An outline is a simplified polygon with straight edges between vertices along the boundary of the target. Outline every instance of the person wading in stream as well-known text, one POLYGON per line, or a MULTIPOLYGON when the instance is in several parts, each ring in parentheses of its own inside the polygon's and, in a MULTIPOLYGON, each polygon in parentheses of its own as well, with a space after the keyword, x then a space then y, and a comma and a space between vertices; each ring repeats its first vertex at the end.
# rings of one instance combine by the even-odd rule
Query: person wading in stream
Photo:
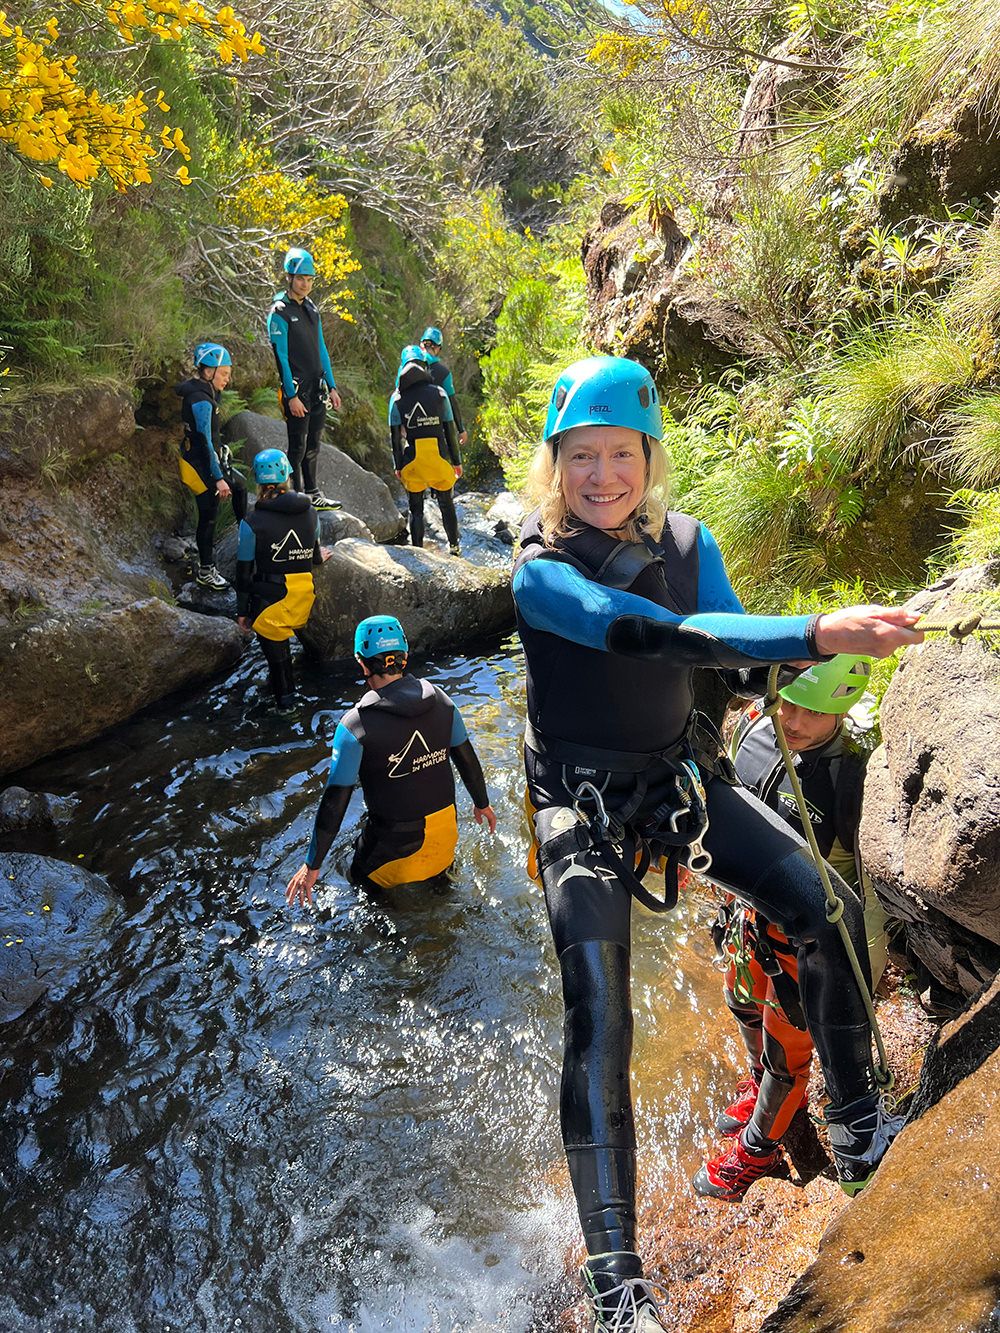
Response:
POLYGON ((246 514, 247 498, 245 482, 232 466, 230 451, 219 443, 217 415, 220 395, 228 384, 232 373, 232 361, 229 351, 219 343, 204 342, 194 350, 195 375, 174 387, 182 401, 181 414, 184 436, 180 446, 179 467, 181 479, 194 496, 198 512, 196 535, 199 563, 196 581, 199 586, 221 591, 229 586, 214 565, 214 531, 220 500, 230 498, 237 521, 246 514))
POLYGON ((270 686, 278 712, 291 713, 296 702, 290 643, 292 636, 306 625, 315 599, 312 567, 330 556, 330 551, 319 544, 317 515, 307 496, 289 490, 290 463, 286 454, 277 448, 258 452, 253 463, 255 480, 259 488, 254 509, 239 525, 236 576, 238 623, 246 632, 254 631, 267 663, 270 686))
MULTIPOLYGON (((727 964, 723 998, 737 1022, 750 1059, 750 1074, 738 1084, 734 1101, 716 1118, 718 1132, 734 1139, 729 1149, 702 1166, 693 1179, 694 1190, 701 1195, 738 1203, 751 1183, 782 1164, 781 1140, 797 1111, 805 1106, 813 1046, 802 1009, 798 980, 797 948, 779 928, 730 896, 712 932, 727 964)), ((840 655, 829 661, 815 664, 780 688, 780 715, 822 855, 852 888, 863 886, 865 932, 874 986, 886 964, 886 916, 863 871, 858 842, 865 760, 845 731, 845 714, 863 698, 870 676, 870 660, 864 657, 840 655)), ((802 825, 771 719, 765 715, 762 699, 746 710, 735 731, 732 750, 737 774, 748 789, 801 833, 802 825)), ((766 687, 766 667, 746 670, 740 693, 755 692, 766 687)))
POLYGON ((342 405, 324 338, 320 313, 310 296, 316 272, 313 256, 303 248, 292 248, 285 255, 283 266, 288 279, 287 290, 276 294, 269 314, 267 328, 280 378, 280 399, 285 418, 294 490, 307 493, 314 508, 318 510, 340 509, 340 503, 329 499, 319 490, 316 473, 322 431, 326 422, 327 402, 337 411, 342 405))
POLYGON ((422 547, 424 538, 424 502, 427 489, 431 488, 436 498, 452 555, 460 554, 458 521, 452 493, 455 481, 462 476, 462 461, 449 399, 444 389, 433 383, 425 354, 419 346, 411 345, 403 348, 396 387, 389 401, 390 438, 395 471, 406 489, 410 514, 410 533, 412 546, 422 547))
POLYGON ((307 857, 287 886, 287 902, 309 903, 324 859, 341 826, 355 785, 360 780, 367 811, 354 852, 348 878, 371 889, 425 883, 442 875, 452 864, 458 840, 453 763, 472 800, 477 823, 486 823, 492 836, 497 824, 480 764, 459 711, 441 688, 422 678, 404 675, 409 649, 401 623, 392 616, 374 616, 360 622, 355 631, 355 655, 369 689, 337 725, 327 785, 321 800, 307 857))
MULTIPOLYGON (((564 1057, 560 1104, 562 1133, 587 1251, 582 1276, 598 1328, 650 1333, 663 1328, 653 1285, 644 1277, 636 1231, 634 1122, 631 1095, 630 915, 632 898, 661 909, 673 903, 678 863, 704 872, 781 925, 796 942, 805 1014, 825 1076, 831 1141, 841 1182, 852 1191, 869 1179, 903 1121, 888 1116, 876 1085, 866 1007, 835 925, 828 920, 821 877, 796 832, 737 782, 716 738, 693 711, 692 670, 820 660, 842 652, 883 656, 923 638, 910 612, 867 605, 811 616, 747 616, 730 585, 716 542, 697 519, 667 511, 662 493, 666 466, 657 389, 643 366, 622 358, 592 357, 571 365, 556 381, 530 479, 539 507, 524 523, 512 584, 527 676, 526 773, 535 849, 561 974, 565 1010, 564 1057), (665 860, 665 902, 640 882, 651 857, 665 860)), ((837 879, 850 936, 867 967, 861 902, 837 879)))
POLYGON ((430 325, 422 333, 419 345, 424 352, 430 371, 432 382, 442 388, 448 397, 458 435, 459 445, 465 447, 468 437, 464 428, 450 368, 440 357, 443 341, 443 337, 440 328, 430 325))

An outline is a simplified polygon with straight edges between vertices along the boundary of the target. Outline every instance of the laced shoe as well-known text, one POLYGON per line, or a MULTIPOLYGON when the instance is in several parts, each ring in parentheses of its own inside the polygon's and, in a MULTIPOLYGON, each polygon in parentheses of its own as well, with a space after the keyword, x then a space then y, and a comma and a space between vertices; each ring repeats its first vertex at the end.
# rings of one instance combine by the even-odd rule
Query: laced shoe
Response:
POLYGON ((830 1143, 841 1187, 850 1197, 856 1196, 869 1183, 888 1148, 905 1124, 905 1116, 889 1115, 883 1096, 857 1101, 843 1108, 827 1108, 826 1120, 830 1143))
MULTIPOLYGON (((716 1116, 716 1130, 722 1137, 735 1137, 749 1123, 753 1115, 760 1089, 759 1082, 752 1074, 737 1083, 735 1100, 716 1116)), ((808 1106, 808 1088, 803 1093, 796 1113, 808 1106)))
POLYGON ((768 1153, 761 1155, 750 1152, 744 1145, 741 1138, 737 1137, 724 1154, 705 1163, 693 1177, 692 1184, 696 1193, 703 1197, 710 1197, 729 1202, 738 1202, 742 1200, 750 1185, 763 1176, 774 1174, 775 1170, 783 1161, 783 1154, 780 1146, 768 1153))
POLYGON ((593 1306, 594 1333, 664 1333, 666 1328, 658 1307, 653 1283, 642 1276, 642 1265, 638 1255, 628 1252, 618 1252, 605 1255, 591 1256, 580 1269, 581 1279, 593 1306))
POLYGON ((201 565, 199 569, 195 580, 197 585, 203 587, 215 590, 226 590, 229 586, 227 580, 222 576, 214 565, 205 566, 201 565))
POLYGON ((449 553, 453 556, 460 556, 461 552, 460 543, 454 543, 449 545, 449 553))
POLYGON ((318 511, 326 511, 339 510, 343 507, 341 503, 327 497, 318 490, 309 492, 309 498, 314 509, 318 511))

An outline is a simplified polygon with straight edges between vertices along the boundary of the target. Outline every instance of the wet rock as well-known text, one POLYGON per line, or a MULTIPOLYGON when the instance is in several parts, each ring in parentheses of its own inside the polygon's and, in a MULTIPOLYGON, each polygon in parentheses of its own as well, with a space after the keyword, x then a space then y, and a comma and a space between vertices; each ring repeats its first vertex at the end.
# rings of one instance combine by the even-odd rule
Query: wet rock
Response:
POLYGON ((169 536, 162 539, 157 545, 164 560, 170 563, 183 563, 192 561, 197 558, 197 547, 194 539, 177 536, 169 536))
POLYGON ((921 1071, 918 1087, 909 1111, 911 1121, 917 1119, 949 1093, 965 1078, 974 1073, 1000 1048, 1000 975, 997 975, 958 1015, 944 1024, 934 1036, 927 1050, 921 1071))
POLYGON ((471 640, 509 628, 513 623, 513 605, 506 572, 474 566, 462 558, 406 547, 377 546, 351 537, 336 544, 330 559, 315 572, 317 597, 310 620, 300 636, 308 649, 327 661, 352 655, 354 626, 360 619, 380 612, 399 616, 416 652, 445 647, 465 647, 471 640))
POLYGON ((0 1022, 7 1023, 23 1014, 42 994, 63 992, 75 983, 82 971, 101 957, 124 914, 118 898, 105 881, 83 869, 48 857, 18 853, 0 853, 0 1022))
POLYGON ((957 1083, 902 1132, 888 1153, 871 1185, 842 1213, 824 1235, 818 1257, 761 1328, 761 1333, 814 1333, 818 1329, 870 1333, 904 1329, 909 1333, 942 1333, 946 1330, 986 1331, 995 1327, 996 1275, 1000 1267, 1000 1244, 996 1223, 996 1193, 1000 1186, 1000 1146, 995 1132, 1000 1071, 1000 1051, 994 1050, 972 1074, 957 1083))
POLYGON ((120 449, 136 433, 131 395, 105 387, 89 386, 65 392, 38 393, 18 402, 16 408, 0 409, 0 477, 21 480, 40 476, 46 471, 56 478, 67 475, 80 463, 120 449))
POLYGON ((497 526, 501 525, 518 532, 525 516, 524 507, 519 499, 510 491, 502 491, 493 501, 485 515, 487 521, 497 526))
POLYGON ((11 786, 0 792, 0 834, 29 829, 49 829, 65 823, 70 819, 76 802, 73 798, 56 796, 41 792, 31 792, 21 787, 11 786))
POLYGON ((0 676, 4 680, 0 701, 0 773, 13 771, 46 754, 77 746, 172 691, 207 678, 231 665, 243 651, 244 637, 233 622, 181 610, 153 596, 124 606, 101 610, 90 616, 63 614, 49 616, 21 628, 0 631, 0 676))
MULTIPOLYGON (((373 533, 377 541, 392 541, 403 531, 404 523, 386 483, 333 446, 321 444, 317 475, 318 484, 326 495, 341 502, 347 512, 357 516, 373 533)), ((270 448, 287 449, 287 435, 284 422, 246 411, 235 414, 227 426, 227 434, 234 448, 241 444, 243 458, 249 466, 258 452, 270 448)))
MULTIPOLYGON (((1000 725, 1000 658, 978 634, 960 641, 934 634, 923 644, 906 652, 882 703, 881 720, 884 743, 868 763, 861 834, 862 853, 879 894, 891 912, 906 921, 908 945, 940 983, 951 990, 971 995, 1000 968, 1000 752, 995 741, 1000 725)), ((1000 563, 962 571, 912 601, 914 609, 933 612, 934 620, 952 620, 963 612, 997 605, 1000 563)))
MULTIPOLYGON (((237 601, 235 589, 231 584, 225 589, 212 589, 201 586, 193 579, 184 584, 177 594, 177 601, 179 606, 205 615, 235 618, 237 614, 237 601)), ((233 563, 235 568, 235 541, 233 563)))

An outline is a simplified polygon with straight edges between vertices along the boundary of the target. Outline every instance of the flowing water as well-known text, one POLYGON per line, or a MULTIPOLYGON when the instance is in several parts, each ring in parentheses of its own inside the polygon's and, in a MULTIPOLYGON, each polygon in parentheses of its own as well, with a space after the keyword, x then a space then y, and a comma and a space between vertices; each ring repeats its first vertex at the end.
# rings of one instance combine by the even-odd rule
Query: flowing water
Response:
MULTIPOLYGON (((104 875, 123 898, 127 920, 73 991, 6 1027, 0 1078, 0 1330, 164 1333, 168 1330, 527 1330, 543 1296, 551 1302, 577 1229, 564 1175, 557 1123, 561 1005, 541 897, 524 873, 519 737, 523 714, 522 659, 510 641, 469 658, 441 657, 415 664, 456 699, 482 758, 500 821, 495 841, 475 826, 462 793, 461 848, 450 890, 368 897, 344 881, 359 794, 326 866, 315 911, 286 910, 282 886, 304 857, 338 716, 359 696, 359 682, 301 665, 305 704, 292 724, 269 713, 252 652, 232 677, 206 693, 175 697, 80 751, 44 762, 17 780, 33 788, 77 795, 80 805, 62 835, 32 845, 104 875)), ((731 1085, 737 1047, 720 1015, 718 975, 710 968, 706 905, 693 903, 664 918, 635 912, 636 1085, 646 1180, 692 1170, 701 1158, 708 1111, 731 1085)))

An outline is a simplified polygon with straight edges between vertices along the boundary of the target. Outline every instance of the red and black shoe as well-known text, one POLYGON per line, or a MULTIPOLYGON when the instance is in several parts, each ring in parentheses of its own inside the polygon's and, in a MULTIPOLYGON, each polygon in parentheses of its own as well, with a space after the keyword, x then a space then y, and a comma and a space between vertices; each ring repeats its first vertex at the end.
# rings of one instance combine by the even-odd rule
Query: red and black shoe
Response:
POLYGON ((767 1154, 759 1155, 752 1153, 744 1147, 741 1138, 737 1137, 725 1153, 703 1165, 695 1175, 692 1182, 694 1190, 700 1195, 730 1202, 740 1202, 750 1185, 763 1176, 786 1173, 776 1169, 784 1166, 783 1153, 780 1145, 767 1154))
POLYGON ((751 1074, 739 1081, 736 1087, 736 1095, 734 1101, 716 1116, 716 1131, 723 1136, 728 1137, 737 1136, 751 1119, 759 1093, 759 1084, 755 1076, 751 1074))

